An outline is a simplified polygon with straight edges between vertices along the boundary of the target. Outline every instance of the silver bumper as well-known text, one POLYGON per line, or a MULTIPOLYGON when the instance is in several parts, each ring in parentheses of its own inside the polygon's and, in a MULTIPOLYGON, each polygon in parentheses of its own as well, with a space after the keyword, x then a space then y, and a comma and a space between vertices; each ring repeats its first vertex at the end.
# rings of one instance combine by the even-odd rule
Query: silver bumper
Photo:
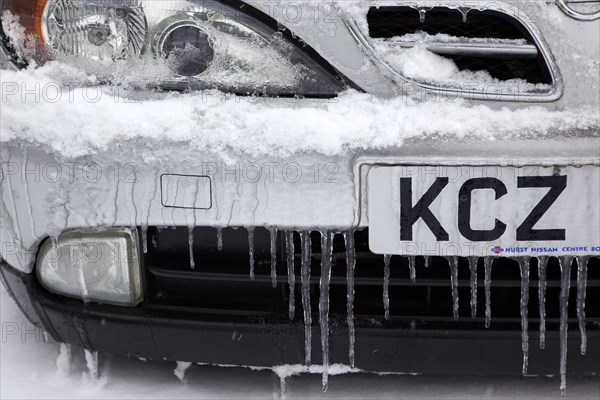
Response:
POLYGON ((45 238, 69 229, 120 226, 184 226, 243 227, 262 226, 295 229, 326 229, 345 230, 352 227, 365 227, 369 225, 367 214, 366 178, 369 168, 374 165, 463 165, 534 166, 600 165, 600 151, 597 138, 576 137, 569 139, 533 139, 488 141, 460 139, 452 140, 414 139, 400 147, 381 151, 366 151, 330 157, 319 154, 307 154, 288 158, 224 160, 214 154, 195 152, 183 144, 172 144, 170 148, 160 150, 172 157, 162 157, 130 149, 119 152, 111 151, 67 160, 56 154, 10 142, 1 144, 2 164, 0 213, 2 222, 0 256, 10 264, 25 272, 31 272, 39 243, 45 238))

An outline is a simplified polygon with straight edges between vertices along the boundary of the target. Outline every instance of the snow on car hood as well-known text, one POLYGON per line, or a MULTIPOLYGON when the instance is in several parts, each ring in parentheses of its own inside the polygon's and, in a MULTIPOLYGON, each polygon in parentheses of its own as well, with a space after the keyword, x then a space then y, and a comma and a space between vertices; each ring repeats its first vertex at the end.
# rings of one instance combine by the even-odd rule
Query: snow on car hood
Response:
POLYGON ((532 138, 566 136, 584 131, 586 136, 598 137, 599 115, 591 106, 555 111, 535 106, 512 109, 477 105, 451 97, 442 97, 428 101, 419 101, 406 97, 384 99, 350 90, 331 100, 280 99, 230 96, 218 92, 172 93, 126 92, 113 87, 98 86, 94 76, 88 76, 75 68, 56 62, 51 62, 42 67, 18 71, 1 71, 2 105, 0 142, 40 145, 65 157, 75 157, 120 148, 126 143, 135 143, 136 151, 151 152, 168 144, 181 143, 193 150, 216 153, 222 156, 281 157, 314 152, 330 156, 356 151, 400 147, 409 138, 444 140, 460 138, 480 141, 524 137, 532 138))

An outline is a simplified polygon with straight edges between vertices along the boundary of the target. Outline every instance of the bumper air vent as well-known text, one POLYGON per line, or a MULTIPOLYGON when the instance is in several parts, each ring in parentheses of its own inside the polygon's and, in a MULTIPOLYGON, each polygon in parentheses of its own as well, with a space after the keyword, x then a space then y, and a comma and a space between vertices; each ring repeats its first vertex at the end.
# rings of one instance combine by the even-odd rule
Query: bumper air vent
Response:
POLYGON ((526 15, 515 10, 501 9, 470 9, 466 7, 443 7, 425 2, 419 6, 371 7, 367 15, 368 33, 361 33, 358 25, 348 24, 357 39, 373 52, 373 56, 380 65, 389 71, 400 84, 412 83, 425 90, 436 90, 478 99, 525 101, 554 101, 560 96, 560 87, 556 69, 537 32, 527 19, 526 15))
MULTIPOLYGON (((253 238, 254 279, 250 279, 248 230, 227 228, 220 233, 214 228, 198 227, 193 230, 192 252, 195 258, 195 268, 190 267, 189 231, 186 227, 158 229, 151 226, 148 230, 148 251, 145 255, 145 269, 146 307, 168 309, 174 312, 184 310, 218 314, 239 321, 241 317, 259 320, 264 323, 288 321, 290 297, 296 312, 293 321, 302 321, 302 244, 299 232, 292 232, 294 247, 287 247, 286 239, 291 232, 279 231, 274 238, 275 270, 271 269, 271 237, 268 229, 255 228, 253 238), (293 280, 289 268, 289 259, 293 260, 293 280), (289 282, 294 282, 291 295, 289 282)), ((382 324, 391 327, 415 321, 424 327, 447 330, 458 329, 475 330, 483 328, 485 321, 485 272, 482 258, 477 265, 476 293, 478 299, 475 318, 471 318, 471 292, 468 259, 458 259, 459 322, 453 321, 453 299, 448 260, 440 257, 429 257, 426 268, 423 256, 415 258, 416 280, 410 281, 409 257, 394 256, 391 260, 389 281, 389 320, 384 319, 383 289, 384 285, 384 257, 370 252, 368 245, 368 228, 354 233, 356 263, 354 281, 354 312, 358 325, 382 324)), ((521 321, 519 310, 521 280, 518 262, 505 258, 496 258, 493 263, 490 283, 492 319, 491 329, 506 330, 519 330, 521 321)), ((346 249, 343 235, 336 234, 332 244, 332 265, 330 289, 330 310, 332 320, 345 321, 347 309, 347 290, 346 249)), ((549 330, 558 328, 559 317, 560 271, 557 259, 551 258, 547 267, 546 294, 546 322, 549 330)), ((589 330, 598 329, 594 322, 600 320, 600 258, 591 258, 588 265, 586 312, 589 330)), ((319 312, 319 284, 321 272, 321 234, 315 231, 310 233, 311 251, 309 257, 311 268, 309 293, 312 311, 319 312)), ((538 327, 538 270, 536 261, 531 262, 529 313, 533 329, 538 327)), ((573 268, 569 310, 569 323, 576 329, 577 268, 573 268)))

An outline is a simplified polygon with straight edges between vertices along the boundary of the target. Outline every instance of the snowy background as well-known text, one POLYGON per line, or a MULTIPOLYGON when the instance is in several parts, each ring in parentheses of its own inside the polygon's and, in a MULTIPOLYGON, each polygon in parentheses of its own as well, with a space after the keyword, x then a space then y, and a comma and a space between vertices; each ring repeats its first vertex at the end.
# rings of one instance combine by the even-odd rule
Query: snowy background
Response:
MULTIPOLYGON (((0 345, 0 398, 43 399, 161 399, 169 398, 186 399, 331 399, 335 398, 354 399, 507 399, 511 398, 532 399, 560 399, 559 377, 462 377, 391 375, 384 376, 361 373, 332 376, 327 393, 321 392, 321 374, 306 374, 287 378, 285 396, 281 397, 280 378, 271 371, 255 371, 248 369, 193 365, 187 371, 182 384, 174 373, 176 364, 172 362, 144 361, 119 357, 100 356, 100 377, 96 382, 88 377, 82 350, 73 348, 69 364, 60 356, 60 346, 52 341, 44 342, 42 333, 30 324, 7 293, 3 286, 0 290, 2 337, 0 345)), ((600 399, 600 377, 569 377, 568 399, 600 399)))

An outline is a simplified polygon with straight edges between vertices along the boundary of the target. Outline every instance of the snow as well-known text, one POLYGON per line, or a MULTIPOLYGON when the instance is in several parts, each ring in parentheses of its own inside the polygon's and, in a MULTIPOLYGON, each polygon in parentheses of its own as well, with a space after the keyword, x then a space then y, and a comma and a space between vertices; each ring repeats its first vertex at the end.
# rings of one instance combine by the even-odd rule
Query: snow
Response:
POLYGON ((410 43, 414 42, 435 43, 462 43, 467 42, 473 44, 494 44, 517 45, 524 45, 528 43, 526 39, 510 39, 498 38, 476 37, 459 37, 441 33, 433 35, 427 33, 427 32, 420 31, 418 32, 390 38, 385 41, 392 42, 406 42, 410 43))
POLYGON ((392 67, 405 76, 419 80, 428 81, 444 81, 449 80, 460 71, 455 63, 450 59, 440 56, 429 51, 424 44, 418 43, 413 47, 409 49, 401 49, 393 45, 393 42, 379 39, 376 43, 377 50, 388 63, 392 67))
POLYGON ((152 154, 169 143, 182 143, 192 150, 216 153, 225 159, 242 157, 285 157, 312 152, 333 156, 355 151, 399 147, 406 141, 414 137, 465 138, 487 141, 527 136, 568 135, 584 130, 594 137, 598 135, 599 116, 591 106, 558 111, 532 106, 512 110, 507 107, 497 108, 441 96, 434 101, 424 102, 403 97, 383 99, 353 91, 342 93, 338 98, 327 100, 275 99, 228 96, 218 92, 174 93, 156 93, 126 92, 121 88, 91 86, 91 78, 78 69, 56 62, 51 62, 41 67, 18 72, 3 71, 0 78, 2 89, 1 143, 18 141, 37 144, 68 158, 120 149, 134 141, 138 152, 152 154))
POLYGON ((179 361, 176 363, 176 367, 174 370, 174 375, 179 379, 182 384, 185 380, 186 371, 191 367, 192 363, 190 362, 183 362, 179 361))
POLYGON ((9 10, 1 14, 0 20, 4 31, 7 36, 11 38, 12 42, 17 58, 21 61, 29 56, 29 51, 31 48, 31 42, 29 41, 24 28, 19 22, 19 17, 14 15, 9 10))
MULTIPOLYGON (((458 85, 470 88, 476 88, 490 86, 494 86, 497 90, 513 92, 517 88, 523 92, 548 91, 551 85, 541 84, 532 84, 522 79, 500 80, 491 76, 487 70, 460 70, 452 59, 435 54, 427 49, 428 39, 422 38, 412 48, 403 48, 398 45, 397 40, 379 39, 374 40, 374 47, 383 60, 394 70, 405 77, 428 83, 436 83, 458 85)), ((447 38, 443 38, 447 42, 451 40, 447 38)))

